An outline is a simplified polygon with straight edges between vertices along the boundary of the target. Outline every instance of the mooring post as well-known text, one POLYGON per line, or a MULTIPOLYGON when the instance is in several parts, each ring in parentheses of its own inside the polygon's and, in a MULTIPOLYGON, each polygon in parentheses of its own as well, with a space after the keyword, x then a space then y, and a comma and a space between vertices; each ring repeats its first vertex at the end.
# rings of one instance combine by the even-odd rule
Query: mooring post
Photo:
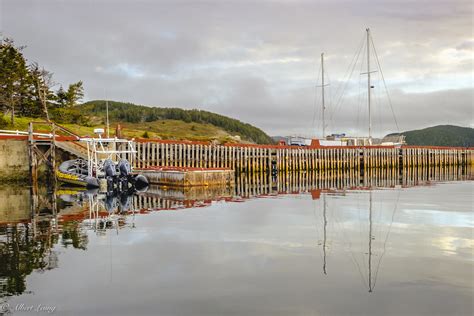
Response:
MULTIPOLYGON (((52 138, 50 150, 51 173, 51 177, 53 188, 53 192, 56 190, 57 180, 55 172, 56 172, 56 126, 53 122, 52 127, 52 138)), ((55 193, 53 193, 53 203, 55 207, 55 193)))
POLYGON ((29 161, 30 177, 30 181, 33 195, 36 196, 37 192, 38 185, 37 180, 37 163, 36 154, 34 149, 35 143, 34 145, 33 128, 33 122, 30 122, 28 126, 28 145, 29 161))

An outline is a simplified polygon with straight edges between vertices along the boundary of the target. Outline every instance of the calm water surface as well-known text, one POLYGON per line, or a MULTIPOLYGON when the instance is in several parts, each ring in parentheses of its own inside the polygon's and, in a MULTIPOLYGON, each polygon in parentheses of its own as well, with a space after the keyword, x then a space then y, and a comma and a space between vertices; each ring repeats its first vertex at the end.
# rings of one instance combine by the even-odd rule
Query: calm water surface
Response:
POLYGON ((29 188, 0 188, 0 280, 3 312, 22 315, 47 314, 47 307, 55 307, 54 314, 67 315, 473 315, 473 228, 474 224, 473 205, 474 181, 424 181, 422 186, 406 186, 339 188, 315 189, 311 186, 277 195, 278 190, 252 197, 248 192, 241 198, 234 192, 174 192, 153 188, 148 193, 112 201, 94 194, 59 191, 55 201, 48 195, 30 199, 29 188), (24 310, 31 307, 40 312, 24 310), (36 215, 31 216, 32 205, 36 215))

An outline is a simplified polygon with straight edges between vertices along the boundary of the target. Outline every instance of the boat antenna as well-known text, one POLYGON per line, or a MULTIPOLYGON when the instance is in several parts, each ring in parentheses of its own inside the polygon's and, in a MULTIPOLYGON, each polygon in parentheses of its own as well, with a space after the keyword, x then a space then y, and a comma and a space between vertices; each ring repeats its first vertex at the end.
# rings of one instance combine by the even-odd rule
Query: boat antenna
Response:
POLYGON ((109 119, 108 102, 108 100, 106 100, 106 117, 107 133, 107 138, 110 138, 110 134, 109 119))

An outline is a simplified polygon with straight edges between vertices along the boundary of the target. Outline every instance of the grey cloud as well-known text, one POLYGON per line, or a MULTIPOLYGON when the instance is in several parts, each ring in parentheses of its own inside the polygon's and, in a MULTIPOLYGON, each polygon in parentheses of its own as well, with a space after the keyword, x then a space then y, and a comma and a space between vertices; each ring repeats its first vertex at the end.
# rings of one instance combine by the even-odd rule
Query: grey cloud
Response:
POLYGON ((457 46, 456 47, 457 50, 465 50, 472 51, 474 47, 474 40, 470 39, 472 40, 467 40, 461 43, 457 46))
MULTIPOLYGON (((66 84, 79 80, 85 81, 86 99, 107 98, 149 105, 207 109, 254 124, 271 134, 312 134, 320 122, 317 114, 314 126, 315 90, 320 52, 325 51, 327 56, 327 68, 331 81, 330 94, 337 90, 367 26, 371 26, 387 83, 392 90, 393 102, 401 130, 441 123, 472 125, 472 60, 449 55, 449 49, 463 51, 472 47, 471 21, 472 3, 464 1, 322 1, 318 2, 304 1, 253 2, 245 1, 210 2, 168 1, 2 1, 0 6, 0 29, 5 36, 12 36, 18 44, 27 44, 26 56, 54 72, 56 81, 66 84)), ((366 134, 366 114, 356 93, 357 85, 352 83, 350 92, 329 123, 330 132, 348 131, 357 134, 366 134)), ((381 104, 382 109, 376 118, 381 121, 379 133, 395 131, 388 104, 381 104)))

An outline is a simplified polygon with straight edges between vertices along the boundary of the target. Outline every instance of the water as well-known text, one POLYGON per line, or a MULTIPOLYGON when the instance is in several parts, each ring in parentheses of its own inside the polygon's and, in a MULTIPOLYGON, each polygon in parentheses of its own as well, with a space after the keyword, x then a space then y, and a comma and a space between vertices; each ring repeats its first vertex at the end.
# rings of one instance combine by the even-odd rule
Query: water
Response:
POLYGON ((441 182, 417 174, 413 182, 388 177, 369 191, 364 179, 344 188, 347 179, 328 177, 324 180, 303 176, 279 179, 278 184, 259 178, 241 179, 235 189, 177 191, 152 188, 146 194, 108 201, 106 210, 103 196, 92 193, 60 191, 55 198, 44 193, 31 200, 29 188, 0 188, 0 285, 3 310, 22 315, 53 312, 59 315, 423 315, 471 315, 473 311, 473 183, 470 176, 458 175, 441 176, 441 182), (30 217, 31 207, 37 215, 30 217))

